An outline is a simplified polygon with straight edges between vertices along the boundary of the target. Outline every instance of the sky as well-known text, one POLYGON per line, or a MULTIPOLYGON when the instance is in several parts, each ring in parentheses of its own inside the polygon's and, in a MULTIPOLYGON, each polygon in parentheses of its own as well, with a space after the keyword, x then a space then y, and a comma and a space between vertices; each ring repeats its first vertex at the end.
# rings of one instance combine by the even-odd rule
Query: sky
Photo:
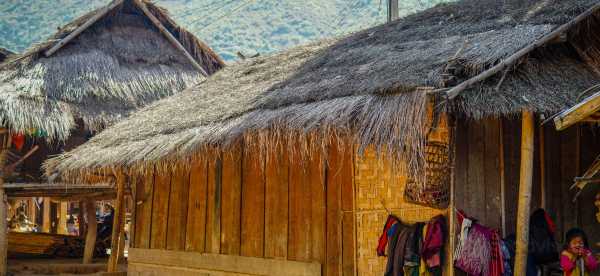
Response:
MULTIPOLYGON (((291 47, 324 38, 339 36, 384 23, 386 19, 387 0, 156 0, 157 4, 168 9, 171 15, 180 25, 189 30, 210 46, 227 61, 236 60, 238 51, 247 56, 258 53, 265 54, 283 50, 291 47)), ((0 46, 18 52, 23 50, 53 34, 57 28, 82 15, 110 2, 106 0, 1 0, 0 5, 0 46)), ((449 0, 400 0, 400 15, 401 17, 449 0)))

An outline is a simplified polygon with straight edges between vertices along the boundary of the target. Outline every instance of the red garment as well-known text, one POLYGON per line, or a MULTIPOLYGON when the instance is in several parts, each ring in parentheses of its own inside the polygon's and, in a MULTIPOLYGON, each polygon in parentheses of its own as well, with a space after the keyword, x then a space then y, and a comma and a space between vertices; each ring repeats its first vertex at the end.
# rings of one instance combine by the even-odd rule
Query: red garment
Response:
POLYGON ((421 255, 423 259, 425 259, 428 268, 437 267, 441 265, 441 261, 440 254, 442 248, 444 244, 445 236, 444 230, 445 228, 445 220, 442 215, 438 215, 430 220, 427 226, 427 232, 423 244, 421 251, 421 255))
POLYGON ((385 256, 385 252, 386 246, 388 242, 389 237, 388 235, 388 231, 394 224, 399 223, 399 219, 394 216, 390 215, 389 215, 386 222, 382 233, 379 239, 378 245, 377 248, 377 255, 380 256, 385 256))
POLYGON ((549 230, 550 231, 552 235, 554 235, 556 227, 554 223, 547 212, 545 210, 544 212, 544 216, 548 226, 549 230))
POLYGON ((504 274, 502 253, 500 246, 500 237, 497 231, 494 230, 490 241, 491 247, 491 257, 489 273, 490 276, 501 276, 504 274))
POLYGON ((14 145, 16 149, 20 151, 23 147, 25 142, 25 135, 21 133, 13 133, 11 138, 14 145))

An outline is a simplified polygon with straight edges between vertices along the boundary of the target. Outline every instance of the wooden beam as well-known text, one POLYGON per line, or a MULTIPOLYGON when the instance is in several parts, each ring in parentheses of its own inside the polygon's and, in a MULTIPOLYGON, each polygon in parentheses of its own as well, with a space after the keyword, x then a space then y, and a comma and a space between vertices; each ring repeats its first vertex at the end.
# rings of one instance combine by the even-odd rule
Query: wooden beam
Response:
MULTIPOLYGON (((154 249, 145 249, 131 248, 129 252, 129 262, 128 269, 131 274, 138 275, 136 270, 138 266, 144 266, 148 269, 155 271, 158 269, 165 269, 161 275, 277 275, 302 276, 321 275, 321 264, 317 262, 302 262, 285 260, 229 255, 210 254, 194 252, 174 251, 154 249)), ((149 270, 144 270, 145 273, 139 273, 139 275, 146 275, 149 270)))
POLYGON ((525 56, 537 48, 553 41, 554 41, 564 33, 596 12, 600 9, 600 4, 596 4, 570 21, 560 26, 551 32, 543 36, 510 56, 501 62, 476 76, 461 83, 446 92, 447 99, 453 99, 460 94, 460 93, 474 84, 478 83, 514 65, 518 62, 525 56))
POLYGON ((116 272, 119 259, 119 247, 120 239, 122 235, 123 227, 123 220, 124 216, 120 213, 124 212, 124 191, 126 178, 127 177, 120 172, 117 172, 117 195, 116 202, 114 210, 113 219, 113 226, 111 240, 111 253, 110 257, 108 261, 108 272, 116 272))
POLYGON ((201 66, 181 44, 163 25, 160 20, 157 19, 148 9, 146 5, 139 0, 134 0, 135 5, 142 10, 142 11, 167 39, 188 59, 195 69, 197 69, 200 73, 206 77, 208 77, 207 73, 201 66))
POLYGON ((600 91, 588 97, 578 104, 567 110, 561 113, 554 118, 555 126, 558 131, 563 130, 574 124, 584 120, 589 117, 594 115, 596 112, 600 111, 600 91))
POLYGON ((122 4, 123 0, 114 0, 112 3, 104 7, 91 17, 84 23, 78 27, 68 35, 53 46, 44 53, 45 56, 48 57, 50 56, 67 44, 92 25, 107 14, 108 12, 112 10, 116 7, 122 4))
POLYGON ((546 209, 546 181, 545 154, 545 144, 544 125, 540 125, 542 126, 539 126, 539 148, 540 154, 539 152, 540 160, 540 208, 546 209))
MULTIPOLYGON (((97 233, 96 208, 96 204, 94 200, 89 199, 85 201, 85 209, 87 221, 87 231, 84 250, 83 263, 88 264, 92 262, 93 258, 96 240, 97 233)), ((82 220, 79 222, 82 223, 82 220)))
POLYGON ((534 144, 535 127, 534 126, 534 116, 532 112, 524 110, 522 114, 521 152, 520 179, 517 218, 516 253, 514 270, 515 275, 525 275, 527 262, 529 237, 529 222, 533 176, 534 144))

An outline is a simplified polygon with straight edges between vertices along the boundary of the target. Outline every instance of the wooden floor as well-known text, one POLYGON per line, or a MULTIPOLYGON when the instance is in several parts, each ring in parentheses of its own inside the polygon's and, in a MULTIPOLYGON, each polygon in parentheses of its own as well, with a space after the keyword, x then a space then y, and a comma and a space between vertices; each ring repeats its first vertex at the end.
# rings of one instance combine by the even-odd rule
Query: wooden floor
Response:
POLYGON ((121 264, 119 267, 119 271, 124 271, 121 273, 106 274, 106 267, 107 259, 97 259, 91 264, 81 264, 81 259, 62 259, 46 258, 40 259, 32 258, 22 259, 9 259, 8 264, 9 273, 16 276, 35 275, 126 275, 126 264, 121 264))

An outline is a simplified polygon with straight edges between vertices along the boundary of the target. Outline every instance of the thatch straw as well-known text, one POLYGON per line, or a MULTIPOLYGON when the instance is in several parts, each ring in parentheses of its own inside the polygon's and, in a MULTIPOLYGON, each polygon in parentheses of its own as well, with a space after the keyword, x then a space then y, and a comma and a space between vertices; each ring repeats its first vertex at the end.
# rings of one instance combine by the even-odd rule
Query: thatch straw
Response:
MULTIPOLYGON (((427 130, 426 123, 427 87, 439 88, 475 76, 594 5, 596 1, 560 1, 542 0, 496 1, 464 0, 456 3, 445 4, 395 22, 375 27, 337 40, 315 43, 272 56, 245 61, 228 67, 192 89, 158 102, 96 136, 83 146, 49 161, 48 170, 74 176, 91 171, 107 171, 114 167, 143 171, 153 165, 168 167, 200 156, 200 152, 222 152, 238 142, 267 149, 289 144, 314 145, 324 150, 335 135, 362 147, 373 146, 387 157, 407 163, 411 174, 418 174, 423 165, 423 151, 427 130)), ((569 41, 543 47, 534 51, 515 68, 496 78, 485 81, 481 86, 464 92, 462 96, 444 106, 456 115, 476 119, 485 116, 510 116, 526 108, 541 112, 557 111, 573 103, 578 92, 597 82, 599 78, 571 44, 581 27, 577 26, 569 35, 569 41)), ((583 45, 589 47, 592 40, 584 38, 583 45)))
POLYGON ((12 55, 14 55, 14 53, 9 50, 5 48, 0 47, 0 62, 2 62, 7 58, 12 55))
MULTIPOLYGON (((32 128, 45 130, 51 139, 65 140, 75 126, 75 118, 81 118, 88 129, 96 131, 123 118, 133 111, 156 100, 180 91, 202 80, 200 73, 194 69, 182 53, 178 52, 131 0, 126 0, 50 57, 45 57, 43 53, 84 23, 101 9, 87 14, 66 25, 47 41, 33 47, 23 54, 13 56, 1 65, 0 78, 0 118, 5 126, 17 132, 24 132, 32 128)), ((190 33, 177 26, 164 10, 147 1, 142 1, 208 73, 214 73, 223 66, 222 60, 208 47, 190 33)))

